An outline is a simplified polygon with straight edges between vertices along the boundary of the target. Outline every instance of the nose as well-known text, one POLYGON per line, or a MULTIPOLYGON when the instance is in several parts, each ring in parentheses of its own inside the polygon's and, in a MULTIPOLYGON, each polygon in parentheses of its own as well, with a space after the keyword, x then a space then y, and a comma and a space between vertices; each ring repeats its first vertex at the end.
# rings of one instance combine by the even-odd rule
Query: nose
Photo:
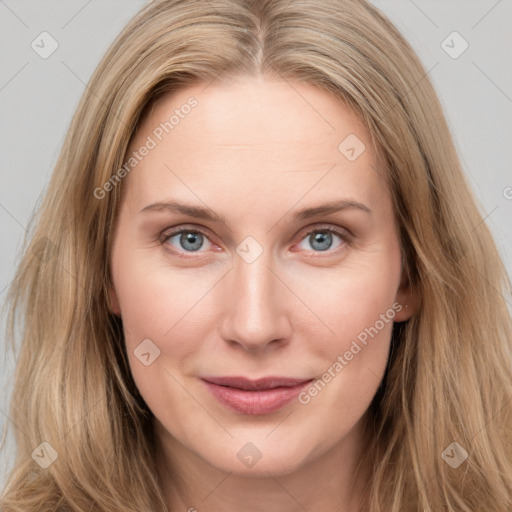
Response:
POLYGON ((235 258, 232 271, 227 276, 223 288, 223 317, 220 322, 220 335, 228 344, 241 347, 250 352, 261 351, 280 347, 288 343, 291 336, 292 329, 290 317, 286 302, 288 293, 286 288, 276 276, 276 270, 271 268, 265 252, 251 264, 239 257, 235 258))

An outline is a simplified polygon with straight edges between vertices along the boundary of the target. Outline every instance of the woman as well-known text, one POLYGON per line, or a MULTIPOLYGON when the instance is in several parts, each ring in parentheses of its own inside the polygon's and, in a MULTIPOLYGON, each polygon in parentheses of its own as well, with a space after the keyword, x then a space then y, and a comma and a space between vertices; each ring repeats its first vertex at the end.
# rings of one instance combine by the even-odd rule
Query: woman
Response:
POLYGON ((165 511, 169 510, 506 511, 512 508, 512 351, 508 280, 492 239, 466 183, 439 103, 418 58, 390 22, 366 1, 161 1, 152 2, 124 29, 96 70, 72 123, 33 234, 10 293, 12 337, 19 313, 23 330, 11 414, 17 430, 18 458, 2 499, 2 511, 165 511))

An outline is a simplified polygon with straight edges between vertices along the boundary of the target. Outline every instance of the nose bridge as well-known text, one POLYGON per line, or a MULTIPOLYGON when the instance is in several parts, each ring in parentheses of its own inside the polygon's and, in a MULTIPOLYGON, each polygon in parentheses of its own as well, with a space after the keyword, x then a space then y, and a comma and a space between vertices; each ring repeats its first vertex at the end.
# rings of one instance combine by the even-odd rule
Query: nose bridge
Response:
MULTIPOLYGON (((233 267, 226 291, 227 306, 225 310, 222 333, 224 339, 232 343, 236 342, 248 349, 255 349, 263 347, 270 343, 285 340, 289 335, 284 305, 280 298, 279 283, 271 270, 270 251, 263 251, 254 259, 245 256, 243 250, 248 247, 241 243, 237 251, 242 250, 241 255, 235 255, 233 267)), ((255 249, 249 245, 249 253, 255 249)))

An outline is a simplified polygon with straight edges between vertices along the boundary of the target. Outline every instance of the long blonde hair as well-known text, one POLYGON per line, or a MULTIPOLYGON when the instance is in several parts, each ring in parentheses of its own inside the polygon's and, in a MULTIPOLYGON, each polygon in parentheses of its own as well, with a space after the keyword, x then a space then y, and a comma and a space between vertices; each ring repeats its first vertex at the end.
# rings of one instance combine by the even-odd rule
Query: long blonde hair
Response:
POLYGON ((512 357, 511 318, 506 302, 511 286, 494 243, 465 180, 440 104, 421 63, 407 42, 379 10, 362 0, 156 0, 141 10, 113 43, 92 77, 75 114, 46 193, 24 247, 24 254, 8 295, 8 335, 16 351, 15 332, 21 335, 10 414, 16 428, 17 458, 0 502, 3 512, 81 511, 125 512, 166 510, 154 462, 151 413, 136 390, 128 365, 120 320, 109 311, 109 256, 122 182, 99 199, 95 193, 123 166, 128 145, 150 103, 162 95, 191 84, 238 75, 266 75, 315 84, 348 104, 365 122, 376 148, 386 164, 409 284, 418 290, 420 309, 409 321, 395 326, 386 376, 370 407, 373 435, 363 463, 372 468, 367 507, 370 512, 421 511, 512 511, 512 357), (31 456, 46 441, 58 455, 58 459, 43 470, 31 456), (462 464, 456 468, 445 461, 456 453, 462 464))

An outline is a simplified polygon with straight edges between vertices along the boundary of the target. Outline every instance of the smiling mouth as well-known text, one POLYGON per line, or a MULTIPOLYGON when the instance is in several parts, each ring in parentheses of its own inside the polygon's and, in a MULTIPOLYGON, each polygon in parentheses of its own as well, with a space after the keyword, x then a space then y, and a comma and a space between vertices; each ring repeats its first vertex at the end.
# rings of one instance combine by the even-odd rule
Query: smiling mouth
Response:
POLYGON ((248 415, 256 415, 269 414, 281 409, 293 400, 300 394, 301 390, 313 381, 313 379, 301 379, 282 377, 267 377, 255 380, 251 380, 244 377, 207 377, 202 379, 217 400, 226 407, 237 412, 248 415))

